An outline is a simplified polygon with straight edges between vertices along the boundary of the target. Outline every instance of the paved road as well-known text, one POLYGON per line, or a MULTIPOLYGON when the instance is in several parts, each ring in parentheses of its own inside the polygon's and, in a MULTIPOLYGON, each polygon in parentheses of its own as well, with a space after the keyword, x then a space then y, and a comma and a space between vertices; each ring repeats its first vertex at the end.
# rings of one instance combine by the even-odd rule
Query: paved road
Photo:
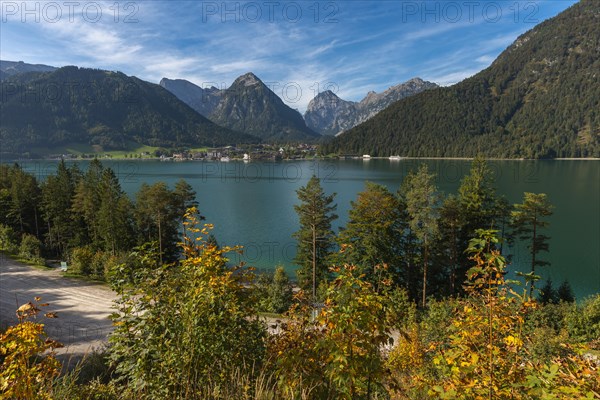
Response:
POLYGON ((63 343, 65 347, 57 351, 63 360, 73 357, 77 359, 106 342, 108 335, 112 329, 112 324, 108 317, 113 310, 111 308, 115 293, 105 286, 80 280, 63 277, 61 272, 57 270, 45 271, 32 268, 7 258, 4 254, 0 253, 0 327, 4 328, 17 322, 15 311, 17 307, 30 301, 37 296, 42 297, 41 301, 50 305, 44 308, 43 312, 55 312, 59 315, 57 319, 44 318, 41 312, 38 316, 38 321, 44 323, 49 337, 63 343))

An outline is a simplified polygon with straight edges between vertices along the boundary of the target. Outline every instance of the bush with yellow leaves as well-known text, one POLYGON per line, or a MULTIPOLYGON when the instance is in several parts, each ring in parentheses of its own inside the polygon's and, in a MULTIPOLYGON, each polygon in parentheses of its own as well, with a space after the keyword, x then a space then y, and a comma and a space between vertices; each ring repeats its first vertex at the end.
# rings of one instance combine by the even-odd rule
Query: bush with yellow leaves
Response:
MULTIPOLYGON (((44 325, 30 320, 38 315, 43 307, 49 306, 47 303, 40 303, 41 298, 36 297, 33 302, 29 302, 19 307, 16 312, 19 323, 9 327, 4 333, 0 334, 0 393, 2 398, 27 399, 52 399, 52 383, 60 370, 60 362, 55 358, 54 349, 63 346, 54 340, 48 338, 44 330, 44 325)), ((45 313, 46 318, 56 318, 56 313, 45 313)))

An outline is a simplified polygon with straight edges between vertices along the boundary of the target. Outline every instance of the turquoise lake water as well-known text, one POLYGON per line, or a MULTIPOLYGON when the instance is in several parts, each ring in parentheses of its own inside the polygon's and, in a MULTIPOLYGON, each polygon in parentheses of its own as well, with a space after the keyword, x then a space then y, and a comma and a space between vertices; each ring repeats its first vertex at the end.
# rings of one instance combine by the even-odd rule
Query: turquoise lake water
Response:
MULTIPOLYGON (((336 222, 335 229, 346 223, 350 203, 363 188, 366 180, 382 184, 395 192, 406 174, 425 162, 437 175, 437 185, 443 193, 456 193, 461 179, 469 170, 470 162, 461 160, 401 160, 373 159, 365 160, 263 162, 176 162, 107 160, 102 163, 114 169, 118 175, 123 189, 133 196, 143 182, 165 181, 172 187, 182 177, 196 189, 200 212, 215 226, 214 232, 220 244, 245 246, 244 261, 259 268, 271 268, 280 263, 293 275, 295 243, 291 236, 298 228, 298 220, 293 208, 297 201, 295 190, 304 185, 313 174, 319 175, 326 193, 335 192, 339 218, 336 222)), ((549 160, 545 161, 489 161, 490 168, 495 172, 497 190, 512 203, 522 202, 523 192, 547 193, 550 201, 554 206, 554 215, 549 219, 550 253, 542 256, 553 264, 538 271, 545 278, 551 278, 556 285, 568 278, 579 299, 600 291, 600 161, 577 161, 549 160)), ((40 178, 55 171, 56 161, 32 161, 22 163, 23 167, 40 178)), ((527 271, 528 255, 524 249, 513 249, 514 261, 510 269, 527 271)), ((87 162, 78 162, 84 170, 87 162)))

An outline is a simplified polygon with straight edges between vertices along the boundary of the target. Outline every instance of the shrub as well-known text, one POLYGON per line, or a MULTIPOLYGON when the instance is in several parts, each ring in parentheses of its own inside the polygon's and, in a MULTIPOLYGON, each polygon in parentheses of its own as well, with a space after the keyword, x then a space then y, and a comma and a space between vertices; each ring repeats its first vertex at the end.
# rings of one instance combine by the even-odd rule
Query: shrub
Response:
POLYGON ((14 231, 11 227, 6 225, 0 224, 0 249, 9 253, 15 253, 19 248, 18 244, 18 240, 17 236, 14 231))
POLYGON ((19 247, 19 256, 24 258, 28 260, 43 265, 44 261, 41 257, 41 253, 42 243, 34 235, 28 234, 24 234, 22 237, 20 246, 19 247))
POLYGON ((256 318, 249 318, 257 314, 250 296, 249 284, 253 276, 240 267, 228 267, 225 254, 233 249, 227 247, 219 248, 204 242, 212 226, 207 225, 202 229, 194 228, 195 221, 190 211, 187 232, 191 235, 200 234, 197 240, 186 239, 183 248, 184 259, 178 264, 160 265, 156 247, 151 244, 138 248, 134 264, 122 264, 115 269, 111 282, 113 288, 119 295, 117 310, 112 316, 116 327, 110 338, 111 345, 110 356, 122 381, 126 382, 137 398, 158 399, 199 398, 201 391, 208 386, 225 387, 232 371, 241 368, 248 374, 259 370, 264 356, 265 326, 256 318))
POLYGON ((588 342, 600 339, 600 293, 584 300, 582 304, 571 308, 571 312, 567 314, 566 321, 567 327, 569 334, 577 340, 583 342, 588 342))
MULTIPOLYGON (((18 308, 17 313, 19 324, 9 327, 0 337, 0 397, 10 399, 52 399, 52 383, 60 370, 60 364, 54 356, 54 349, 63 345, 46 337, 43 324, 30 321, 31 317, 35 318, 42 308, 49 304, 40 304, 40 298, 36 298, 34 302, 27 303, 18 308)), ((55 317, 54 313, 46 313, 46 317, 55 317)))
POLYGON ((88 247, 78 247, 71 250, 70 261, 70 267, 72 272, 77 274, 86 275, 86 276, 91 274, 93 270, 92 266, 94 262, 95 253, 88 247))
POLYGON ((337 277, 328 283, 323 308, 313 317, 314 309, 306 300, 302 291, 298 296, 299 303, 293 306, 288 316, 290 320, 283 325, 281 333, 271 338, 268 353, 285 398, 301 398, 307 394, 308 398, 329 399, 375 398, 377 394, 385 395, 385 390, 381 384, 386 374, 385 361, 381 348, 390 343, 390 328, 392 317, 386 290, 378 293, 371 283, 364 281, 355 266, 333 267, 332 271, 337 277))

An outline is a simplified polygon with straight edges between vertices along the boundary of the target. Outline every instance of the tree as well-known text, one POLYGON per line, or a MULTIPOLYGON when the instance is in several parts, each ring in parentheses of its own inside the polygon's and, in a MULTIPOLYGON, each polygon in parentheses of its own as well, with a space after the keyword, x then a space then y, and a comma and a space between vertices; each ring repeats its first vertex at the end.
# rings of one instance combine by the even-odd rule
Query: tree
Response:
POLYGON ((494 186, 494 177, 493 173, 489 168, 485 159, 481 157, 475 157, 472 162, 469 174, 462 179, 459 189, 459 202, 464 214, 465 230, 466 242, 470 238, 474 236, 477 229, 491 229, 495 227, 498 214, 497 203, 497 198, 494 186))
POLYGON ((10 181, 10 186, 9 190, 10 202, 7 210, 7 217, 13 220, 21 233, 29 233, 39 235, 38 207, 40 195, 40 190, 37 181, 34 176, 23 171, 19 165, 16 164, 11 168, 9 177, 10 181))
MULTIPOLYGON (((463 249, 467 248, 471 238, 476 236, 477 229, 495 229, 503 222, 505 212, 502 208, 498 206, 498 200, 494 186, 494 175, 484 158, 478 156, 473 159, 469 174, 464 177, 458 190, 458 200, 460 205, 462 225, 460 231, 460 248, 463 249)), ((470 262, 465 254, 461 252, 459 262, 460 267, 457 272, 457 276, 463 276, 470 266, 470 262)))
POLYGON ((394 278, 399 275, 401 238, 402 234, 400 226, 400 206, 397 198, 386 187, 368 181, 365 186, 365 190, 359 193, 356 200, 351 202, 352 207, 349 213, 349 220, 346 226, 339 232, 338 241, 343 250, 343 262, 355 265, 377 289, 383 279, 394 278))
POLYGON ((300 287, 307 289, 312 285, 313 302, 316 298, 316 287, 327 277, 328 269, 327 261, 334 243, 334 235, 330 224, 339 217, 334 213, 338 205, 333 203, 336 194, 325 195, 320 183, 320 179, 313 175, 305 186, 296 191, 300 204, 293 206, 299 218, 300 229, 292 235, 297 241, 297 248, 295 261, 300 267, 297 272, 300 287))
POLYGON ((98 229, 98 211, 101 205, 101 199, 102 191, 101 184, 104 168, 101 162, 95 157, 90 163, 85 173, 76 186, 72 201, 72 209, 73 213, 83 220, 85 224, 85 229, 89 238, 94 246, 97 246, 99 242, 98 238, 99 234, 98 229))
POLYGON ((152 185, 143 184, 137 194, 135 210, 137 226, 144 241, 157 241, 159 246, 160 261, 163 262, 164 254, 169 258, 174 258, 178 233, 177 227, 179 219, 173 193, 164 182, 158 182, 152 185))
MULTIPOLYGON (((524 195, 523 203, 514 205, 515 210, 511 214, 512 218, 511 222, 515 236, 522 240, 529 240, 528 248, 531 256, 531 273, 535 275, 535 270, 537 266, 546 266, 551 263, 539 259, 538 254, 543 251, 548 252, 549 250, 548 236, 540 233, 540 230, 548 227, 549 223, 545 219, 552 215, 552 206, 547 199, 546 194, 538 194, 526 192, 524 195)), ((530 297, 533 293, 534 287, 534 281, 530 288, 530 297)))
POLYGON ((427 165, 423 164, 416 173, 411 172, 405 179, 408 181, 408 189, 406 193, 407 210, 410 217, 410 226, 421 244, 423 255, 423 261, 422 302, 422 306, 426 307, 427 283, 427 272, 428 268, 430 247, 432 242, 436 239, 439 233, 438 218, 438 212, 437 207, 439 198, 435 184, 435 175, 429 173, 427 165))
POLYGON ((444 200, 440 209, 440 213, 439 228, 440 232, 439 239, 440 243, 439 250, 443 259, 443 263, 450 267, 449 275, 450 279, 449 284, 450 284, 449 291, 452 295, 456 292, 457 272, 459 265, 461 255, 463 251, 461 239, 461 230, 464 223, 462 218, 463 216, 459 201, 457 197, 453 195, 449 195, 444 200))
POLYGON ((568 280, 564 280, 561 284, 557 290, 557 292, 558 300, 564 302, 571 303, 575 302, 575 297, 572 289, 570 284, 568 280))
POLYGON ((293 296, 292 285, 283 267, 278 265, 274 273, 265 273, 261 274, 255 279, 256 287, 256 291, 259 299, 258 300, 262 311, 277 313, 282 313, 288 310, 292 302, 293 296))
MULTIPOLYGON (((173 192, 176 210, 175 211, 178 216, 180 216, 180 221, 183 227, 183 231, 184 237, 186 234, 186 228, 184 223, 184 217, 186 210, 198 207, 198 203, 196 200, 196 193, 193 189, 191 185, 183 179, 176 182, 173 192)), ((199 216, 200 221, 206 218, 199 216)))
POLYGON ((550 303, 553 304, 558 303, 558 294, 557 290, 553 287, 551 278, 550 280, 549 278, 541 289, 538 298, 538 302, 545 305, 550 303))
POLYGON ((112 169, 108 168, 103 171, 99 185, 100 191, 100 204, 97 213, 97 224, 98 239, 101 239, 105 251, 109 251, 114 255, 119 251, 130 249, 131 237, 133 236, 132 219, 132 204, 128 198, 121 189, 119 182, 112 169))
POLYGON ((72 206, 72 201, 76 186, 80 178, 80 171, 75 167, 68 168, 63 159, 57 166, 56 175, 48 176, 42 187, 42 209, 44 218, 48 225, 48 230, 46 239, 48 246, 62 256, 66 255, 66 250, 70 247, 81 243, 75 243, 77 237, 81 235, 81 226, 73 217, 71 212, 72 206))

